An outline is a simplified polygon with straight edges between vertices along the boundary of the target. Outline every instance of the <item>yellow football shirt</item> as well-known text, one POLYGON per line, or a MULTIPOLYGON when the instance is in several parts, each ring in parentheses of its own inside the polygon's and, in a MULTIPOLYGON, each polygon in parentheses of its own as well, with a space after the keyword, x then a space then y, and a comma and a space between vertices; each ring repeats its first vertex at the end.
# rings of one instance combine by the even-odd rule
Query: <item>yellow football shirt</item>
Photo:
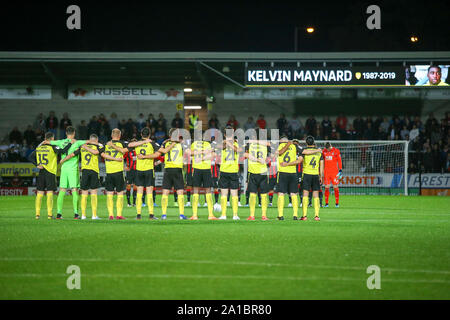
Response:
POLYGON ((55 146, 43 144, 36 148, 36 159, 37 165, 41 165, 44 169, 51 173, 56 175, 57 171, 57 153, 56 153, 54 148, 56 148, 55 146))
MULTIPOLYGON (((136 154, 137 156, 138 154, 145 155, 150 155, 154 153, 159 150, 159 145, 153 142, 149 143, 146 143, 139 146, 135 148, 136 154)), ((137 158, 136 163, 136 170, 138 171, 142 171, 153 170, 154 168, 154 159, 141 159, 137 158)))
MULTIPOLYGON (((247 152, 253 156, 254 158, 261 159, 266 159, 268 154, 268 149, 269 147, 255 143, 250 143, 247 147, 247 152)), ((266 163, 262 164, 258 162, 248 159, 248 172, 255 174, 266 174, 267 172, 267 165, 266 163)))
MULTIPOLYGON (((183 168, 183 149, 181 143, 176 142, 174 147, 169 151, 171 152, 166 153, 164 157, 165 168, 183 168)), ((164 148, 165 148, 169 147, 171 143, 175 143, 170 141, 165 143, 164 148)))
MULTIPOLYGON (((323 158, 322 153, 315 153, 317 154, 307 155, 302 155, 304 159, 303 162, 303 174, 315 175, 319 175, 319 171, 320 161, 324 159, 323 158)), ((305 148, 308 149, 314 149, 312 148, 305 148)))
MULTIPOLYGON (((122 161, 120 162, 107 159, 105 159, 106 173, 109 174, 120 172, 123 172, 123 162, 123 158, 124 154, 107 145, 105 147, 105 153, 115 158, 119 158, 122 159, 122 161)), ((125 142, 117 140, 113 140, 112 143, 119 147, 125 148, 128 146, 125 142)))
MULTIPOLYGON (((99 173, 99 156, 91 153, 88 151, 82 148, 80 148, 81 162, 81 169, 84 170, 92 170, 98 173, 99 173)), ((96 145, 86 145, 90 148, 95 150, 99 150, 100 154, 105 151, 103 147, 101 147, 100 148, 96 145)))
MULTIPOLYGON (((226 148, 222 150, 221 155, 221 157, 220 172, 231 173, 235 173, 239 172, 239 162, 238 164, 239 158, 238 153, 233 149, 227 146, 226 148)), ((237 142, 234 142, 234 146, 238 149, 238 145, 237 142)))
MULTIPOLYGON (((291 162, 296 160, 297 156, 297 149, 296 145, 292 144, 291 144, 285 153, 281 154, 278 155, 277 162, 278 171, 280 172, 289 173, 296 173, 296 166, 288 166, 284 167, 280 166, 280 163, 285 162, 291 162)), ((285 147, 286 143, 287 142, 281 142, 278 148, 278 152, 279 151, 285 147)))
MULTIPOLYGON (((211 169, 211 160, 208 155, 208 153, 204 154, 193 155, 193 161, 192 165, 194 169, 211 169)), ((211 152, 212 150, 211 145, 209 142, 205 141, 194 141, 191 145, 191 151, 195 152, 196 151, 207 151, 211 152)))

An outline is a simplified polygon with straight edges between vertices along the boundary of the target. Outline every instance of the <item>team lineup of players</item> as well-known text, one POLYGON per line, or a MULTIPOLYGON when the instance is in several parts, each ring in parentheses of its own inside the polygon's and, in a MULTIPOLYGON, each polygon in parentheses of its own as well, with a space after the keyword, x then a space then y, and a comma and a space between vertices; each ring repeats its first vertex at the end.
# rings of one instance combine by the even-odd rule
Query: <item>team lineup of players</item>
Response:
POLYGON ((81 219, 86 219, 87 201, 90 192, 91 200, 92 219, 99 219, 97 212, 97 193, 100 186, 99 175, 99 157, 105 158, 106 175, 105 186, 107 197, 107 209, 110 221, 114 219, 114 193, 117 193, 116 206, 116 219, 123 220, 124 193, 126 189, 128 206, 131 206, 130 199, 131 186, 137 186, 133 195, 136 211, 136 219, 142 219, 142 209, 145 203, 148 208, 149 219, 159 219, 154 215, 155 177, 155 166, 164 163, 161 204, 162 214, 160 219, 167 220, 168 197, 173 188, 180 219, 188 219, 184 214, 184 198, 185 180, 182 172, 186 171, 187 198, 189 207, 192 193, 192 215, 189 220, 198 220, 198 210, 200 189, 204 189, 209 220, 225 220, 227 216, 227 204, 231 197, 231 206, 234 220, 239 220, 238 212, 240 192, 239 173, 240 160, 248 159, 247 193, 250 215, 246 220, 255 220, 256 200, 260 196, 261 216, 262 220, 267 220, 267 208, 272 202, 274 192, 278 192, 278 220, 284 220, 284 212, 285 195, 289 196, 293 212, 293 219, 298 220, 298 208, 302 207, 303 213, 300 220, 307 220, 307 209, 311 202, 314 206, 315 220, 319 221, 322 185, 325 184, 325 204, 327 208, 331 185, 333 185, 337 208, 339 204, 339 182, 342 177, 342 163, 339 150, 327 143, 323 150, 316 147, 313 137, 309 136, 305 140, 307 147, 302 149, 298 140, 290 141, 284 135, 280 138, 278 148, 272 154, 270 141, 258 140, 257 134, 250 136, 242 148, 233 137, 226 136, 221 146, 214 142, 195 140, 188 145, 173 128, 169 133, 170 138, 160 145, 150 140, 150 129, 142 128, 140 141, 133 140, 129 142, 122 141, 120 129, 113 129, 111 135, 112 140, 105 145, 100 144, 96 135, 91 135, 89 140, 75 140, 75 129, 69 126, 66 130, 67 138, 55 141, 52 133, 47 133, 44 140, 30 156, 30 160, 41 170, 37 179, 37 195, 35 204, 36 218, 39 219, 42 199, 46 191, 48 219, 53 219, 53 193, 56 189, 56 178, 58 155, 61 156, 61 170, 56 219, 62 219, 62 210, 64 198, 67 189, 72 190, 74 218, 79 220, 78 205, 78 190, 81 189, 81 219), (221 194, 221 217, 215 217, 213 208, 212 189, 216 191, 215 202, 218 203, 218 189, 221 194), (300 206, 298 196, 299 190, 302 197, 300 206), (79 163, 81 163, 81 182, 79 171, 79 163), (124 158, 127 164, 124 170, 124 158))

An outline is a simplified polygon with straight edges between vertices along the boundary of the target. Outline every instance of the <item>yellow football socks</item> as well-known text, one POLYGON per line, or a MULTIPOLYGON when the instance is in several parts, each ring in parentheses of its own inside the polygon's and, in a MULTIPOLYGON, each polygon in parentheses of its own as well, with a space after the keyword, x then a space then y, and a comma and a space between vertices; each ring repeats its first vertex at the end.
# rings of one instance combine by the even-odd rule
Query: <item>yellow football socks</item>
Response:
POLYGON ((292 196, 293 215, 294 217, 298 217, 298 208, 299 204, 298 201, 298 197, 299 196, 296 195, 292 196))
POLYGON ((180 215, 184 215, 184 195, 178 195, 178 199, 177 203, 178 201, 179 213, 180 215))
POLYGON ((39 192, 36 197, 35 204, 36 216, 40 216, 41 204, 43 196, 43 194, 39 194, 39 192))
POLYGON ((47 208, 48 216, 51 217, 52 217, 53 203, 53 192, 47 192, 47 208))
MULTIPOLYGON (((238 214, 238 207, 239 197, 237 196, 232 196, 231 198, 232 202, 232 206, 233 216, 237 216, 238 214)), ((225 202, 225 209, 226 207, 226 200, 225 202)), ((223 210, 223 206, 222 204, 222 208, 223 210)))
POLYGON ((88 195, 84 194, 82 194, 81 197, 81 210, 82 216, 86 216, 87 201, 88 195))
POLYGON ((285 201, 284 200, 284 195, 278 195, 277 205, 278 213, 278 217, 282 217, 283 215, 285 201))
MULTIPOLYGON (((225 217, 226 217, 227 207, 227 197, 225 196, 221 196, 221 208, 222 212, 221 215, 225 217)), ((234 207, 233 210, 234 212, 234 207)))
POLYGON ((309 197, 307 196, 303 196, 302 203, 303 218, 304 217, 308 216, 307 215, 307 211, 309 202, 309 197))
POLYGON ((256 194, 254 193, 250 193, 249 202, 250 212, 250 216, 253 217, 254 217, 255 213, 256 199, 256 194))
POLYGON ((142 202, 143 194, 141 193, 137 193, 136 204, 136 210, 138 215, 141 215, 142 207, 142 202))
POLYGON ((192 208, 193 212, 193 216, 198 216, 198 206, 199 198, 199 194, 194 194, 193 197, 193 204, 192 208))
POLYGON ((122 216, 123 206, 124 195, 122 194, 123 195, 118 195, 117 197, 116 204, 117 212, 117 216, 120 217, 122 216))
POLYGON ((214 216, 213 211, 212 195, 211 193, 207 193, 206 196, 206 200, 208 209, 208 213, 209 217, 214 216))
POLYGON ((268 195, 266 194, 261 194, 261 199, 262 215, 264 217, 266 217, 267 213, 268 201, 268 195))
POLYGON ((146 196, 146 198, 148 209, 149 214, 153 215, 154 214, 154 210, 153 195, 152 193, 147 193, 146 196))
POLYGON ((108 193, 107 198, 107 208, 109 216, 109 217, 113 217, 114 215, 114 210, 113 195, 109 195, 108 193))
POLYGON ((97 194, 91 194, 91 201, 92 213, 92 217, 97 217, 97 209, 98 201, 97 194))
POLYGON ((316 218, 317 217, 319 216, 320 205, 320 201, 319 198, 313 198, 314 208, 316 218))
POLYGON ((168 195, 164 195, 164 193, 161 198, 161 204, 162 210, 162 214, 165 215, 167 214, 168 199, 168 195))

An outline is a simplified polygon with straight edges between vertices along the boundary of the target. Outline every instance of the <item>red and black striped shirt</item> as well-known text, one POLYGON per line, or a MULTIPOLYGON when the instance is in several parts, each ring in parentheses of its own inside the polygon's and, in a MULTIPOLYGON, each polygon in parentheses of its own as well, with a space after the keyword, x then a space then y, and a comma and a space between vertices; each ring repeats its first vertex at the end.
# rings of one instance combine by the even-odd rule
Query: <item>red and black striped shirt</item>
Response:
POLYGON ((136 170, 136 153, 134 149, 133 150, 126 153, 125 152, 124 158, 126 161, 126 166, 132 170, 136 170))

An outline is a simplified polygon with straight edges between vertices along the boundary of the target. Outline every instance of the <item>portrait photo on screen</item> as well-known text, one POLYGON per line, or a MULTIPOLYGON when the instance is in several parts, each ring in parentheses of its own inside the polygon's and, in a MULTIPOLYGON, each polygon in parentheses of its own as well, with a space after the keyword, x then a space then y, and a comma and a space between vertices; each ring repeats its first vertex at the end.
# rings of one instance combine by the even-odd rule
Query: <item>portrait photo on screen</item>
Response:
POLYGON ((410 86, 449 86, 448 72, 450 65, 409 65, 405 70, 405 85, 410 86))

